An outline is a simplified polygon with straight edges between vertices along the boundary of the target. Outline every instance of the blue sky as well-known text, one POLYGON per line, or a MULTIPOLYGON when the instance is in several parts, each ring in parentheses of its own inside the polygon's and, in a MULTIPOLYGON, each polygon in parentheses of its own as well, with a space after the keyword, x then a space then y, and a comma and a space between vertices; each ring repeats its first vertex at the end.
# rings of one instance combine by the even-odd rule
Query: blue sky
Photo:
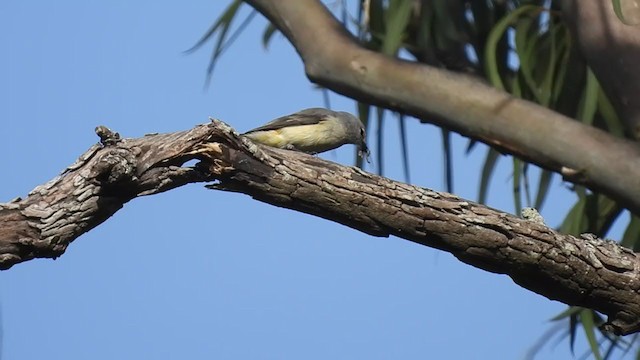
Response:
MULTIPOLYGON (((133 200, 104 224, 77 239, 60 259, 33 260, 1 273, 2 359, 176 359, 331 359, 520 358, 551 325, 547 320, 566 307, 516 286, 507 276, 491 274, 465 265, 448 254, 396 238, 375 238, 329 221, 260 203, 244 195, 210 191, 197 183, 162 194, 133 200)), ((104 124, 126 137, 188 129, 214 116, 243 131, 276 117, 308 107, 323 105, 321 93, 308 82, 293 48, 279 35, 266 52, 259 41, 266 21, 258 17, 218 64, 210 89, 203 88, 210 47, 189 55, 182 53, 198 39, 220 13, 227 1, 154 2, 150 1, 46 1, 5 0, 0 3, 0 123, 3 183, 0 189, 0 202, 26 195, 33 187, 54 177, 96 141, 95 126, 104 124)), ((438 127, 408 121, 412 183, 443 191, 441 145, 438 127)), ((458 196, 475 200, 484 148, 464 157, 465 139, 455 136, 455 189, 458 196)), ((505 157, 494 178, 488 204, 504 211, 513 211, 509 162, 505 157)), ((390 118, 385 124, 387 176, 402 181, 397 124, 390 118)), ((555 190, 542 212, 549 225, 557 226, 574 200, 567 191, 555 190)), ((540 359, 563 359, 571 356, 566 343, 544 349, 540 359)), ((353 148, 346 147, 323 155, 327 159, 348 165, 353 159, 353 148)), ((353 101, 334 95, 331 99, 335 109, 354 111, 353 101)), ((578 355, 587 348, 580 339, 576 345, 578 355)))

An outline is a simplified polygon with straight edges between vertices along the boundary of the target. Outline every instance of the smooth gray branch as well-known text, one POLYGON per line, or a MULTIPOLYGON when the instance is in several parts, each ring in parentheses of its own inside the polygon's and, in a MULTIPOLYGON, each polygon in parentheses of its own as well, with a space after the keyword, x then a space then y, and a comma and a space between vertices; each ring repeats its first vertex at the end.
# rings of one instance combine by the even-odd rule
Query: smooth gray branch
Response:
POLYGON ((286 36, 296 49, 305 65, 306 74, 313 81, 346 96, 401 111, 478 140, 560 174, 567 180, 605 193, 640 215, 640 148, 636 143, 613 136, 596 128, 588 126, 539 105, 513 97, 474 78, 426 65, 395 59, 363 48, 354 39, 318 0, 277 1, 273 0, 244 0, 264 15, 286 36))

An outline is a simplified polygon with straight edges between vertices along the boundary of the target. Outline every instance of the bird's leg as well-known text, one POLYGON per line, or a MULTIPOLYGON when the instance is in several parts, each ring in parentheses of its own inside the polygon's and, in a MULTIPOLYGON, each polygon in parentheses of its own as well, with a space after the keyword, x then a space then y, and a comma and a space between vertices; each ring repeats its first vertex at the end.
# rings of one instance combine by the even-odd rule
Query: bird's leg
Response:
POLYGON ((312 155, 316 155, 320 153, 319 152, 313 151, 306 151, 299 149, 292 144, 287 144, 284 148, 284 149, 301 152, 312 155))

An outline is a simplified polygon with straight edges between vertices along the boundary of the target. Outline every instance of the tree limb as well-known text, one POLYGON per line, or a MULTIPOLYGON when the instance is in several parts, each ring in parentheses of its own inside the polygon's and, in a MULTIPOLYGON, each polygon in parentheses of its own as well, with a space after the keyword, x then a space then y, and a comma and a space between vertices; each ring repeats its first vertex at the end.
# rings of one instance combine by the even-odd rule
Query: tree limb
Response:
POLYGON ((603 131, 583 124, 539 105, 513 97, 474 78, 421 64, 396 59, 362 48, 318 0, 279 1, 269 0, 245 0, 269 19, 289 40, 301 56, 308 77, 313 81, 339 93, 360 100, 399 110, 486 143, 550 170, 558 172, 570 181, 603 192, 640 215, 640 147, 631 141, 614 137, 603 131))
POLYGON ((593 0, 589 1, 562 0, 563 15, 571 27, 583 54, 619 113, 626 126, 627 132, 640 141, 640 103, 636 100, 640 90, 640 70, 637 65, 640 58, 640 27, 625 25, 615 14, 611 0, 593 0))
POLYGON ((185 154, 194 146, 203 142, 209 134, 208 126, 200 126, 190 131, 120 140, 118 135, 101 126, 95 129, 101 139, 101 143, 93 146, 59 176, 31 191, 25 199, 18 198, 9 203, 0 204, 0 269, 7 269, 17 263, 36 258, 55 258, 63 254, 67 247, 73 240, 101 223, 111 216, 130 200, 138 196, 162 192, 191 182, 212 180, 211 178, 193 168, 179 167, 190 158, 185 154))
POLYGON ((573 305, 588 307, 609 315, 606 329, 622 335, 640 330, 640 257, 612 241, 602 240, 588 234, 578 237, 561 234, 539 223, 519 218, 455 196, 394 181, 350 167, 342 166, 307 154, 258 146, 240 136, 224 123, 215 120, 188 131, 147 136, 136 139, 121 139, 107 128, 99 127, 101 143, 92 147, 58 177, 35 189, 25 198, 0 205, 0 268, 7 269, 17 263, 35 258, 54 258, 63 254, 69 244, 79 236, 107 219, 131 199, 164 191, 192 182, 217 181, 210 188, 244 193, 266 203, 307 213, 337 222, 371 235, 383 237, 394 235, 420 244, 449 252, 465 263, 489 271, 508 275, 519 285, 549 298, 573 305), (200 160, 194 167, 182 167, 184 163, 193 159, 200 160))

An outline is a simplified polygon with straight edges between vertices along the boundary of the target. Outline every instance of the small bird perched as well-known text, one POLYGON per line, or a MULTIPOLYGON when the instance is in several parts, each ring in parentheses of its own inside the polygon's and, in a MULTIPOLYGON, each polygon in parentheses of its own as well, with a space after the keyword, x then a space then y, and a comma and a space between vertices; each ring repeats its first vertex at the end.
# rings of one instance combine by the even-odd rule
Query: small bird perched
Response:
POLYGON ((355 144, 359 147, 358 156, 368 156, 369 152, 366 142, 365 130, 361 120, 346 112, 338 112, 322 108, 310 108, 285 116, 276 119, 260 127, 247 131, 243 135, 256 142, 269 146, 315 154, 337 148, 345 144, 355 144))

